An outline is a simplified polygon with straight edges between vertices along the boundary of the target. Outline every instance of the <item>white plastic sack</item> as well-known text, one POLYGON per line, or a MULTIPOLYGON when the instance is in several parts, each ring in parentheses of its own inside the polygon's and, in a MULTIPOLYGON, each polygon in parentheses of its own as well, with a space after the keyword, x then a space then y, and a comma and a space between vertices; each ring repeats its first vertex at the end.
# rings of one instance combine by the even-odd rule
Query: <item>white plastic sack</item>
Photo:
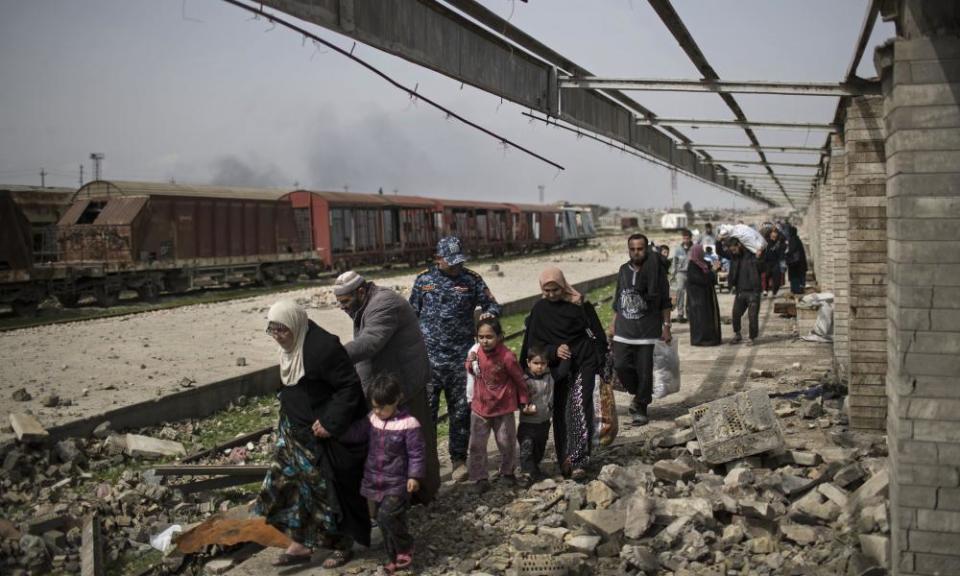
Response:
POLYGON ((165 553, 170 548, 174 534, 175 534, 183 531, 181 525, 173 524, 163 531, 151 537, 150 538, 150 545, 154 548, 165 553))
POLYGON ((652 395, 655 400, 680 391, 680 364, 678 350, 678 341, 675 336, 668 344, 661 340, 657 340, 654 347, 653 372, 653 391, 652 395))
MULTIPOLYGON (((468 404, 472 402, 475 378, 468 370, 466 376, 466 397, 468 404)), ((469 352, 478 352, 479 348, 479 343, 476 343, 470 348, 469 352)), ((473 362, 474 370, 479 370, 479 365, 478 361, 473 362)))
POLYGON ((731 232, 731 236, 738 239, 742 245, 755 254, 766 247, 766 241, 759 231, 745 225, 739 224, 734 226, 731 232))

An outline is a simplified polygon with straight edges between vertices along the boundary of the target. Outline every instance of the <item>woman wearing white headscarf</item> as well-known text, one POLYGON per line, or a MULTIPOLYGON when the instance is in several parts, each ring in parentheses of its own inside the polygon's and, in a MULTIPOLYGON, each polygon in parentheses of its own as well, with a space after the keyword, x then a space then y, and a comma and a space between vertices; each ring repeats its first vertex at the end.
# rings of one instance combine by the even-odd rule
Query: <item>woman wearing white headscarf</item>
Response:
POLYGON ((274 564, 281 566, 310 562, 313 549, 322 546, 334 549, 324 564, 328 569, 348 562, 353 540, 369 546, 370 526, 366 502, 359 492, 367 446, 343 443, 338 440, 354 422, 365 417, 367 410, 359 377, 339 339, 308 319, 305 311, 293 301, 281 300, 269 309, 267 331, 279 345, 281 382, 278 439, 273 462, 264 480, 255 509, 268 523, 289 536, 293 542, 274 564))

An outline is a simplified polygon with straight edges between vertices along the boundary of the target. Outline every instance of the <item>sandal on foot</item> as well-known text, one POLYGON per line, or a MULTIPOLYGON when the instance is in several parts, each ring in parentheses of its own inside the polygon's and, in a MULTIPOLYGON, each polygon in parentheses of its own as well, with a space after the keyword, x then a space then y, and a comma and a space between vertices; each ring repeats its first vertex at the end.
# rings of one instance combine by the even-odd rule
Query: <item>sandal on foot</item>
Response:
POLYGON ((411 566, 413 562, 412 555, 411 553, 398 553, 396 559, 396 569, 401 570, 407 568, 411 566))
POLYGON ((322 567, 326 569, 330 569, 340 567, 349 562, 352 558, 352 552, 348 550, 338 550, 333 551, 323 562, 322 567))
POLYGON ((312 558, 312 553, 304 554, 295 554, 281 553, 279 557, 272 564, 273 566, 280 567, 302 564, 310 562, 312 558))
POLYGON ((391 561, 383 566, 383 570, 388 574, 392 574, 397 570, 397 566, 395 562, 391 561))

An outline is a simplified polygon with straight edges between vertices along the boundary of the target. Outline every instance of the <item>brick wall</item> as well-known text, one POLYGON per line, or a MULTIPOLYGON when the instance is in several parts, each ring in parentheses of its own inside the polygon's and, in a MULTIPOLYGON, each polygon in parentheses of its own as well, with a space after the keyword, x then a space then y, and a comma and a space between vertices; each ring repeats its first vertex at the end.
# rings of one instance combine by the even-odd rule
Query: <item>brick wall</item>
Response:
POLYGON ((849 318, 850 314, 849 295, 849 280, 848 221, 846 171, 846 151, 843 136, 834 134, 831 138, 831 159, 828 180, 829 189, 832 196, 832 241, 824 247, 829 250, 832 269, 829 289, 834 295, 834 366, 835 376, 838 381, 846 381, 849 364, 849 318))
POLYGON ((891 470, 891 566, 896 574, 957 574, 960 563, 960 312, 960 36, 955 18, 937 18, 923 11, 957 11, 956 3, 922 3, 914 1, 899 5, 898 26, 907 32, 893 43, 892 64, 887 50, 878 51, 878 61, 886 54, 888 66, 884 68, 888 239, 888 353, 887 386, 889 415, 887 424, 891 470))
POLYGON ((848 239, 849 325, 849 409, 850 423, 853 428, 884 430, 886 425, 886 392, 885 388, 887 336, 886 304, 887 294, 886 278, 887 256, 886 183, 882 95, 852 98, 847 110, 844 129, 846 153, 846 198, 849 223, 848 239))

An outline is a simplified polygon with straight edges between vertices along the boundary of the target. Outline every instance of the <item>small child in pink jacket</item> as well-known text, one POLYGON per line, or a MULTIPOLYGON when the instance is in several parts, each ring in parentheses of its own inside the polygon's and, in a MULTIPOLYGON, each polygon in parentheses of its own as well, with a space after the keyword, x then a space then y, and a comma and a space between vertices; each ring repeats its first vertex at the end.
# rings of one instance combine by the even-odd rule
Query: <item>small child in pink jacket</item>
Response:
POLYGON ((471 404, 471 425, 468 462, 470 480, 475 482, 480 492, 486 488, 487 476, 487 445, 492 431, 501 456, 500 477, 506 480, 514 480, 517 460, 517 442, 515 412, 528 402, 528 393, 524 375, 515 356, 503 343, 503 332, 499 321, 493 318, 479 320, 477 331, 478 351, 469 353, 466 363, 466 369, 475 379, 471 404))

